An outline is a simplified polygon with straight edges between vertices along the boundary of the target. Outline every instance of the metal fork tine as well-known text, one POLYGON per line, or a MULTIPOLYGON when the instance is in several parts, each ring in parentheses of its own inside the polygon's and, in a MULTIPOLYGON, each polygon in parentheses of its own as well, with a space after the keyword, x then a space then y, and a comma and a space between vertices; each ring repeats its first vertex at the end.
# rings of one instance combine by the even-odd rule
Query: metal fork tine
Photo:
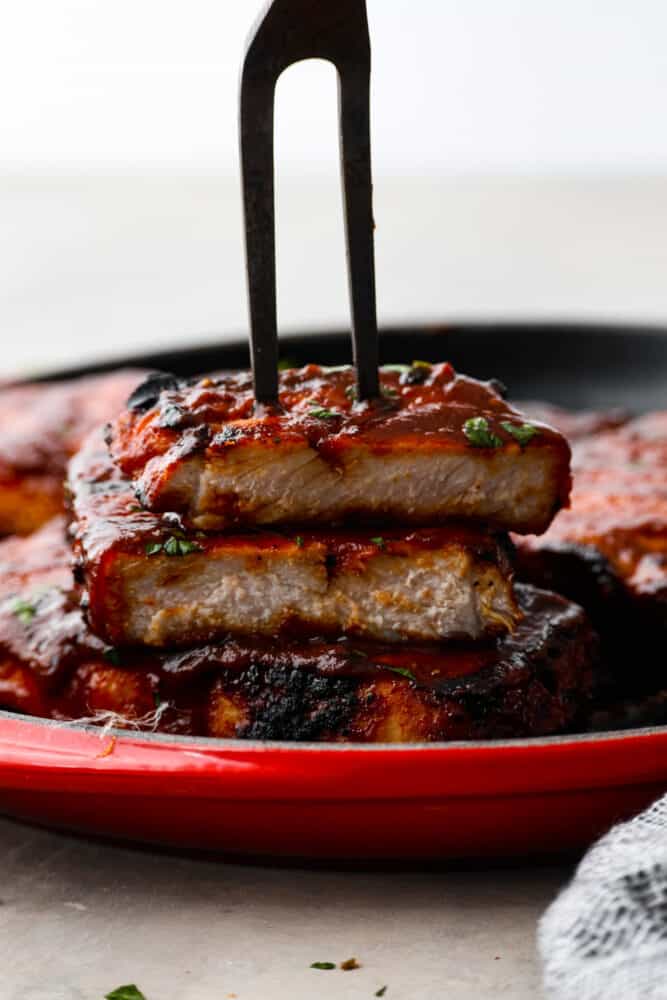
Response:
POLYGON ((370 142, 370 46, 365 0, 337 0, 333 3, 310 0, 272 0, 250 37, 242 70, 240 104, 240 138, 251 337, 251 350, 256 402, 263 404, 276 403, 278 398, 273 125, 274 87, 281 72, 294 62, 309 58, 321 58, 332 62, 338 70, 341 167, 344 192, 348 270, 358 395, 361 400, 379 395, 370 142))

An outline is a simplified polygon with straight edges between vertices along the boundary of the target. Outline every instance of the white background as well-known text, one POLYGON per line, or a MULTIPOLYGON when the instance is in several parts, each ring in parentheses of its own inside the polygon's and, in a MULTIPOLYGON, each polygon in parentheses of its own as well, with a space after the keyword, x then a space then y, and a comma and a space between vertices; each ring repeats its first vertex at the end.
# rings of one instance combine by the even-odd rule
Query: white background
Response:
MULTIPOLYGON (((373 120, 378 311, 381 322, 492 317, 585 318, 661 322, 667 318, 667 2, 655 0, 368 0, 374 57, 373 120)), ((245 37, 261 5, 253 0, 0 0, 0 329, 3 372, 32 371, 166 345, 245 335, 247 328, 236 140, 237 79, 245 37)), ((277 113, 279 322, 282 330, 348 324, 348 313, 338 175, 334 70, 323 63, 307 63, 289 70, 279 84, 277 113)))
MULTIPOLYGON (((667 167, 667 129, 665 125, 667 8, 662 0, 411 0, 368 0, 374 52, 374 147, 376 170, 422 172, 426 170, 653 170, 667 167)), ((261 5, 257 0, 24 0, 0 5, 0 156, 7 165, 154 165, 233 170, 236 156, 236 82, 244 39, 261 5)), ((279 150, 282 166, 295 171, 329 165, 335 146, 333 69, 313 63, 289 70, 279 88, 279 150)))

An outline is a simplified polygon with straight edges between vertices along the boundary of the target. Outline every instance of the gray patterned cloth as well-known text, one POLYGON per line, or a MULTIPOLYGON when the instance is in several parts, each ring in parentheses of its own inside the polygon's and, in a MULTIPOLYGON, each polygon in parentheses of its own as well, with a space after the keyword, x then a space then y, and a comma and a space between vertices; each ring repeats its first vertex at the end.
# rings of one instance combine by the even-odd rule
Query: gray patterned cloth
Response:
POLYGON ((543 965, 545 993, 550 1000, 652 1000, 667 997, 667 795, 633 820, 617 826, 592 847, 581 862, 572 881, 545 913, 539 927, 538 943, 543 965))

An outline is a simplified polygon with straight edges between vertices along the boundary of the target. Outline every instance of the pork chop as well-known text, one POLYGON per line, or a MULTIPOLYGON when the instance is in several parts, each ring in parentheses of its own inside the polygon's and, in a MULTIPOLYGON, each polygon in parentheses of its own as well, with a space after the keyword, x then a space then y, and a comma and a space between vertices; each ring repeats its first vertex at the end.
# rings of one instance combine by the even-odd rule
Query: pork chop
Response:
POLYGON ((130 397, 128 409, 109 426, 108 441, 112 458, 132 481, 141 504, 154 512, 179 511, 193 526, 207 530, 227 530, 235 526, 338 521, 348 518, 388 518, 403 524, 434 524, 451 517, 473 518, 519 532, 543 532, 559 508, 568 502, 569 486, 569 447, 561 435, 543 423, 529 423, 503 399, 495 383, 484 383, 455 373, 450 364, 412 364, 381 368, 382 399, 372 402, 356 402, 352 368, 325 368, 313 364, 280 374, 280 406, 253 410, 252 380, 248 373, 223 374, 184 383, 169 375, 154 375, 130 397))
POLYGON ((108 455, 99 432, 94 432, 71 463, 69 477, 73 519, 72 528, 78 577, 83 586, 87 613, 93 631, 112 644, 187 645, 234 635, 354 635, 390 641, 478 638, 514 629, 520 615, 513 598, 512 573, 504 539, 479 526, 452 522, 434 529, 364 531, 300 528, 281 533, 271 530, 229 534, 193 532, 173 513, 162 515, 140 510, 130 487, 108 455))
POLYGON ((0 390, 0 535, 30 533, 63 509, 63 483, 67 462, 92 428, 110 419, 120 411, 128 395, 145 374, 139 370, 119 370, 111 374, 50 383, 28 383, 5 387, 0 390))
POLYGON ((0 708, 62 720, 82 718, 123 727, 185 734, 258 739, 398 742, 538 736, 570 729, 589 704, 596 668, 596 639, 581 609, 559 597, 522 585, 517 591, 523 618, 514 633, 483 642, 400 646, 363 641, 233 640, 176 651, 109 647, 90 632, 76 600, 60 518, 29 538, 0 545, 0 668, 0 708), (45 581, 46 553, 51 564, 52 579, 45 581))
POLYGON ((573 458, 574 484, 571 509, 561 512, 545 535, 515 539, 518 547, 518 570, 523 579, 555 589, 586 606, 604 637, 610 661, 617 665, 617 673, 628 681, 649 676, 664 685, 664 665, 656 654, 667 638, 667 410, 642 416, 616 429, 586 437, 575 444, 573 458))

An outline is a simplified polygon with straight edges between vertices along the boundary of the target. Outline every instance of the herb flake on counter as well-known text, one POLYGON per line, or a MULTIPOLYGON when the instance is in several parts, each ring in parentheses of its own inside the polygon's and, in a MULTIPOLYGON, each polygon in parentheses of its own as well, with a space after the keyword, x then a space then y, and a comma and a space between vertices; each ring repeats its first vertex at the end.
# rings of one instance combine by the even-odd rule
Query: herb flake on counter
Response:
POLYGON ((540 434, 539 429, 530 424, 514 425, 507 421, 503 421, 500 426, 518 442, 523 447, 531 441, 536 436, 540 434))
POLYGON ((147 1000, 142 991, 134 984, 127 984, 129 985, 120 986, 105 995, 104 1000, 147 1000))
POLYGON ((411 681, 416 683, 416 677, 409 669, 400 667, 395 667, 383 664, 380 664, 381 668, 405 677, 411 681))
POLYGON ((384 997, 387 991, 387 985, 384 985, 375 992, 374 996, 377 997, 384 997))
POLYGON ((310 968, 325 971, 333 970, 336 969, 336 964, 332 962, 315 962, 310 965, 310 968))
POLYGON ((466 420, 463 426, 464 434, 472 446, 483 448, 497 448, 502 446, 503 442, 499 437, 491 432, 487 418, 479 416, 466 420))
POLYGON ((36 613, 36 607, 28 601, 18 598, 14 603, 11 609, 13 614, 18 618, 22 625, 29 625, 36 613))

